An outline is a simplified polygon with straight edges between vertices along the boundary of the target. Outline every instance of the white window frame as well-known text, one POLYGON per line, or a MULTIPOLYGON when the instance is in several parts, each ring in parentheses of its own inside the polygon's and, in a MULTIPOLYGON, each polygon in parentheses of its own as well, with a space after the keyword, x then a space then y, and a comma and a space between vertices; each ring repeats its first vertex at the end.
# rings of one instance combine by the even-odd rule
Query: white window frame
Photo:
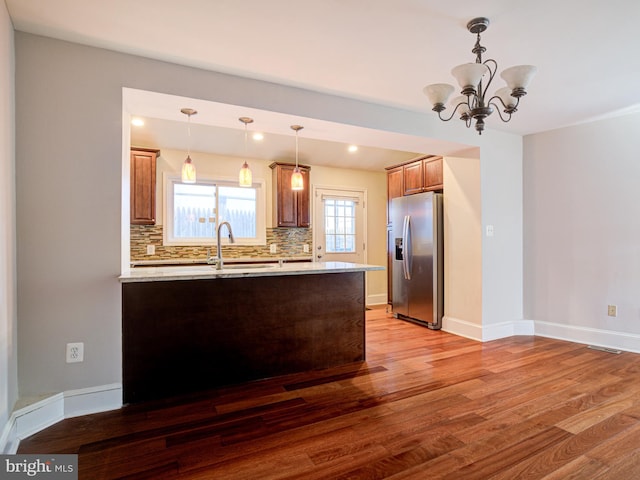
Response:
MULTIPOLYGON (((163 175, 163 245, 170 246, 214 246, 218 244, 214 235, 211 239, 196 238, 173 238, 173 209, 174 185, 182 183, 180 175, 165 173, 163 175)), ((256 238, 236 237, 234 245, 238 246, 249 245, 266 245, 266 194, 265 181, 261 179, 254 179, 252 188, 256 189, 256 238)), ((229 186, 238 187, 237 178, 221 177, 216 177, 199 173, 196 184, 207 185, 229 186)), ((229 244, 227 229, 223 227, 222 244, 229 244)), ((224 217, 220 221, 225 221, 224 217)))

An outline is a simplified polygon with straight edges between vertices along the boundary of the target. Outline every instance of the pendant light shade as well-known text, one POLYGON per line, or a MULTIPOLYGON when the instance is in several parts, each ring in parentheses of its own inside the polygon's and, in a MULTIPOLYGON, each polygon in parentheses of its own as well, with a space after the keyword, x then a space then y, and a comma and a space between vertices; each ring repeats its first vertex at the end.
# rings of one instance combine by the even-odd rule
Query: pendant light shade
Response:
POLYGON ((247 162, 245 161, 239 173, 239 186, 244 187, 252 187, 252 173, 249 167, 247 162))
POLYGON ((292 175, 291 180, 291 189, 295 191, 303 190, 304 188, 304 182, 302 174, 299 168, 299 167, 296 166, 292 175))
POLYGON ((196 183, 196 169, 189 155, 188 155, 183 164, 181 174, 181 179, 182 183, 189 183, 191 184, 196 183))
MULTIPOLYGON (((239 186, 244 187, 252 187, 252 173, 246 160, 245 160, 239 172, 239 186)), ((253 119, 246 117, 240 117, 239 121, 243 123, 245 128, 244 139, 245 157, 247 157, 247 124, 252 123, 253 119)))
POLYGON ((188 154, 183 164, 181 174, 181 180, 183 183, 187 183, 191 184, 196 183, 196 169, 194 165, 190 156, 191 141, 190 124, 190 120, 191 116, 197 114, 196 110, 189 108, 183 108, 180 112, 188 116, 188 154))
POLYGON ((304 189, 304 180, 300 169, 298 165, 298 131, 305 127, 298 125, 292 125, 291 127, 296 133, 296 149, 295 153, 296 159, 296 165, 293 172, 291 179, 291 189, 295 191, 299 191, 304 189))

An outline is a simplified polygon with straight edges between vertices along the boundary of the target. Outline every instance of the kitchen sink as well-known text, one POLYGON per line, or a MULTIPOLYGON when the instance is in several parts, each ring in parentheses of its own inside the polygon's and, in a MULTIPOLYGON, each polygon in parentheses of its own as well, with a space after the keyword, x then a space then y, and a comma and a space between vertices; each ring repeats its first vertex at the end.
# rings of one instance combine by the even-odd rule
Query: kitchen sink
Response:
POLYGON ((248 269, 246 270, 256 269, 273 268, 277 266, 277 264, 237 264, 235 265, 224 265, 222 269, 222 271, 232 269, 230 270, 237 269, 248 269))

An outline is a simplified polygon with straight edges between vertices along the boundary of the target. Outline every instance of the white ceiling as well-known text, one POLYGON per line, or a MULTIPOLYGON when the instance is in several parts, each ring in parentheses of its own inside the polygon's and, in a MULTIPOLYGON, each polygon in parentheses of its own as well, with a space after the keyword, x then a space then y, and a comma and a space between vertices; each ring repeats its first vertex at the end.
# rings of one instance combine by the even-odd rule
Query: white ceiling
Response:
POLYGON ((501 70, 514 64, 534 64, 539 70, 511 123, 503 124, 494 115, 487 120, 487 133, 493 129, 526 135, 638 109, 640 102, 640 29, 636 28, 640 13, 639 0, 483 0, 324 0, 320 1, 290 0, 108 0, 5 0, 16 29, 61 39, 252 78, 260 79, 432 114, 422 90, 426 84, 443 82, 455 84, 449 70, 457 64, 475 61, 471 50, 476 38, 466 30, 466 24, 472 17, 485 16, 492 20, 489 29, 482 34, 482 43, 487 49, 484 58, 495 58, 501 70))

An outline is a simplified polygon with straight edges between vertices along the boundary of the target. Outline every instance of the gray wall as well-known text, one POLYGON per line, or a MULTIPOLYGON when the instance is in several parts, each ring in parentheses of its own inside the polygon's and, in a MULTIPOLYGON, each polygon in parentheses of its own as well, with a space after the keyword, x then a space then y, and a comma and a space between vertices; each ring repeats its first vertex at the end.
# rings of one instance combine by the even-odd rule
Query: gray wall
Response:
POLYGON ((14 139, 14 40, 13 28, 5 4, 1 1, 0 6, 0 433, 2 432, 18 396, 17 379, 16 293, 15 284, 16 271, 15 256, 15 162, 14 139))
POLYGON ((303 90, 155 61, 16 32, 17 202, 19 339, 18 343, 20 397, 119 382, 121 378, 120 307, 120 228, 122 159, 122 86, 264 109, 412 135, 432 137, 481 147, 483 215, 490 215, 498 231, 503 232, 501 253, 482 263, 490 272, 482 277, 491 296, 500 291, 501 302, 483 300, 483 314, 490 318, 511 318, 522 310, 522 277, 518 277, 522 262, 521 218, 521 189, 502 173, 505 162, 514 162, 516 173, 521 168, 520 137, 496 133, 479 137, 472 131, 438 121, 426 107, 424 113, 411 112, 303 90), (85 341, 85 363, 64 364, 66 342, 85 341))
POLYGON ((588 343, 605 343, 622 348, 640 349, 640 164, 640 114, 633 114, 525 137, 524 185, 525 251, 525 318, 536 320, 536 333, 579 340, 588 343), (618 305, 618 318, 607 317, 607 304, 618 305))

